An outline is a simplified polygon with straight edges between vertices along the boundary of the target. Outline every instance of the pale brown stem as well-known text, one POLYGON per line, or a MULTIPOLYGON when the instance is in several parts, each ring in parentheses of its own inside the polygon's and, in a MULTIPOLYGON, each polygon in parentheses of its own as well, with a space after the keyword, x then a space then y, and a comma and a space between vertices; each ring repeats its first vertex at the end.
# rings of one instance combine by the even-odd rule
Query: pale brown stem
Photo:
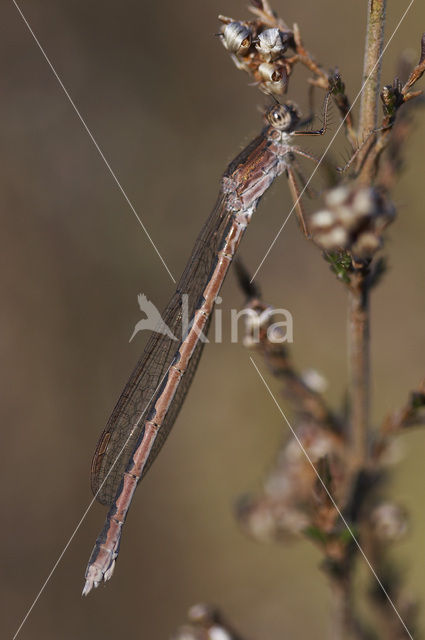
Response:
POLYGON ((353 626, 351 612, 350 580, 335 580, 331 580, 332 612, 331 619, 330 640, 342 640, 352 637, 353 626))
MULTIPOLYGON (((359 140, 362 141, 372 131, 377 128, 377 112, 380 87, 380 81, 382 62, 382 54, 384 38, 384 31, 386 8, 386 0, 368 0, 368 16, 362 84, 366 82, 362 93, 361 100, 359 124, 359 140)), ((362 173, 361 177, 362 181, 370 182, 371 178, 368 171, 362 173)), ((362 165, 364 154, 360 153, 358 160, 358 168, 362 165)))
MULTIPOLYGON (((356 271, 349 294, 349 347, 351 419, 350 432, 355 466, 360 467, 366 462, 369 421, 370 352, 369 337, 369 296, 364 276, 361 271, 356 271)), ((368 0, 368 14, 363 73, 363 83, 366 82, 362 95, 359 122, 359 140, 365 139, 377 126, 377 113, 380 84, 386 8, 386 0, 368 0)), ((359 177, 361 181, 371 185, 373 178, 373 168, 366 163, 359 177)), ((364 159, 364 151, 358 153, 357 166, 361 166, 364 159)))
POLYGON ((349 351, 350 386, 350 405, 351 411, 350 434, 354 466, 357 470, 367 462, 369 415, 370 375, 370 342, 369 293, 363 274, 357 273, 353 276, 352 285, 349 291, 349 325, 348 329, 349 351))
POLYGON ((331 625, 329 636, 330 640, 364 640, 371 637, 367 633, 359 617, 353 608, 352 595, 352 580, 351 569, 347 567, 345 576, 332 576, 330 581, 332 602, 331 607, 332 611, 331 620, 331 625))

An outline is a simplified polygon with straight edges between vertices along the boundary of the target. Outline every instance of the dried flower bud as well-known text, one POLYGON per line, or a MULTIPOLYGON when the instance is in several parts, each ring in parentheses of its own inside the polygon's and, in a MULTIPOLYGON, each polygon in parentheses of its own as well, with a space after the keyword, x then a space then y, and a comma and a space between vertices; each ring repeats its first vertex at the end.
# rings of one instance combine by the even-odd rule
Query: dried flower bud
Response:
POLYGON ((258 72, 265 81, 273 83, 278 83, 282 80, 283 72, 281 68, 277 68, 274 64, 264 62, 264 63, 260 64, 258 68, 258 72))
POLYGON ((256 44, 256 48, 262 59, 266 62, 270 62, 280 57, 288 49, 287 38, 278 28, 270 28, 259 34, 256 44))
POLYGON ((172 638, 172 640, 237 640, 240 636, 229 624, 224 618, 218 609, 208 604, 201 603, 193 606, 189 609, 188 614, 189 625, 183 625, 172 638))
POLYGON ((183 626, 173 635, 171 640, 205 640, 205 632, 201 629, 197 629, 188 625, 183 626))
POLYGON ((314 369, 308 369, 303 371, 301 376, 304 383, 307 386, 313 391, 317 393, 324 393, 328 387, 328 381, 321 373, 314 369))
POLYGON ((198 603, 190 607, 187 615, 190 622, 199 624, 200 623, 204 624, 209 623, 215 620, 217 616, 217 612, 215 608, 210 605, 206 603, 198 603))
POLYGON ((340 226, 335 226, 335 227, 326 232, 315 234, 315 241, 324 249, 328 251, 334 251, 345 248, 347 246, 349 237, 345 229, 340 226))
POLYGON ((279 81, 266 81, 261 84, 260 87, 264 94, 278 96, 283 96, 286 90, 287 84, 287 77, 285 73, 279 81))
POLYGON ((312 215, 311 224, 316 230, 323 229, 330 227, 336 222, 334 214, 328 210, 322 210, 312 215))
POLYGON ((239 56, 245 56, 249 51, 251 44, 251 31, 247 26, 239 22, 231 22, 222 27, 223 43, 227 50, 239 56))
POLYGON ((366 215, 370 215, 371 211, 375 208, 376 204, 376 193, 371 189, 364 188, 366 189, 361 189, 354 193, 352 203, 352 207, 355 212, 358 216, 366 215))
POLYGON ((333 189, 326 194, 326 202, 329 207, 338 207, 346 201, 347 197, 348 190, 346 186, 340 186, 333 189))
POLYGON ((325 198, 326 209, 318 212, 312 216, 311 225, 315 241, 325 250, 332 251, 343 249, 349 250, 356 258, 365 260, 370 259, 382 245, 382 233, 384 229, 394 217, 395 212, 392 204, 376 189, 365 187, 342 185, 328 192, 325 198))
POLYGON ((256 340, 253 336, 249 335, 245 335, 242 340, 242 344, 245 348, 250 349, 252 349, 258 346, 258 340, 256 340))
POLYGON ((249 309, 249 313, 244 317, 244 321, 247 332, 251 332, 259 329, 261 325, 261 314, 257 314, 253 309, 249 309))
POLYGON ((259 498, 255 499, 249 496, 245 496, 238 501, 236 508, 236 513, 238 520, 245 531, 253 538, 261 542, 269 542, 279 540, 298 535, 304 531, 311 523, 307 514, 296 508, 291 505, 286 504, 280 497, 274 500, 267 496, 263 496, 259 498))
POLYGON ((208 640, 233 640, 233 636, 229 632, 228 630, 223 627, 219 625, 213 625, 208 631, 208 640))
POLYGON ((383 503, 374 509, 371 514, 370 519, 373 531, 377 538, 383 542, 396 542, 403 538, 407 531, 408 527, 406 512, 402 507, 393 503, 383 503))
POLYGON ((351 248, 353 254, 360 258, 367 258, 375 253, 382 246, 382 242, 379 236, 372 232, 364 232, 366 233, 360 234, 356 242, 354 242, 351 248))

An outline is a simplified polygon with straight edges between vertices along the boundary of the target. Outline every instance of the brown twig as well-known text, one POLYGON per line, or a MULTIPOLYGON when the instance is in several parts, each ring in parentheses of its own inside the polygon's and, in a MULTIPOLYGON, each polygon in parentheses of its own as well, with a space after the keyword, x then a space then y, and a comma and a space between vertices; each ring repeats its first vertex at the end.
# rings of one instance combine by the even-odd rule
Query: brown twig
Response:
POLYGON ((352 588, 350 574, 338 577, 335 577, 330 580, 332 599, 331 605, 332 609, 332 626, 330 630, 330 636, 331 640, 341 640, 341 638, 348 638, 353 636, 354 628, 354 622, 352 614, 352 588))
POLYGON ((418 64, 416 65, 402 89, 402 93, 404 97, 404 101, 407 101, 411 95, 410 90, 415 84, 422 76, 425 72, 425 34, 423 34, 421 40, 421 47, 420 58, 418 64))
POLYGON ((380 428, 376 439, 373 445, 372 454, 374 459, 378 460, 388 447, 392 441, 394 437, 399 435, 405 429, 416 426, 422 426, 425 422, 425 416, 424 412, 425 402, 425 379, 423 379, 416 390, 410 393, 408 400, 404 406, 397 410, 389 413, 385 418, 380 428))
POLYGON ((235 630, 216 607, 203 603, 199 603, 190 608, 187 615, 189 623, 178 630, 174 635, 172 640, 214 640, 219 637, 229 640, 243 640, 242 636, 235 630))
MULTIPOLYGON (((377 111, 380 86, 380 79, 382 63, 382 55, 384 36, 384 32, 386 9, 386 0, 369 0, 363 74, 362 84, 365 83, 361 98, 359 125, 359 140, 361 141, 377 128, 377 111)), ((362 171, 362 181, 370 184, 371 180, 371 176, 368 172, 362 171)), ((360 167, 363 161, 363 154, 361 152, 357 162, 360 167)))

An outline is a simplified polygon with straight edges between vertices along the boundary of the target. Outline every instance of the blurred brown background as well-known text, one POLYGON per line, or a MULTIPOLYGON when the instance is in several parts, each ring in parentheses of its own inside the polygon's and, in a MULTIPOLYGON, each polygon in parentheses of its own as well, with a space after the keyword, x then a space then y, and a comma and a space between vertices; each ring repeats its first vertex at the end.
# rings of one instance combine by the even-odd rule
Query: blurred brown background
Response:
MULTIPOLYGON (((0 12, 1 155, 2 445, 2 563, 0 591, 4 637, 12 636, 90 501, 89 467, 96 440, 147 338, 140 334, 128 345, 132 329, 140 317, 136 296, 142 291, 160 308, 168 301, 174 286, 63 93, 11 1, 3 1, 0 12)), ((243 347, 226 343, 208 346, 189 397, 166 447, 135 496, 114 579, 83 600, 80 596, 86 562, 106 513, 97 503, 89 512, 19 636, 23 638, 136 638, 165 640, 184 619, 187 607, 200 600, 216 602, 249 638, 326 637, 329 595, 316 551, 306 542, 285 546, 262 546, 247 539, 235 526, 231 504, 238 495, 258 486, 287 430, 251 365, 243 347)), ((196 236, 215 199, 219 178, 228 162, 262 126, 256 107, 266 101, 233 66, 216 38, 218 12, 245 18, 245 1, 175 2, 21 0, 22 9, 176 278, 181 272, 196 236)), ((423 203, 425 116, 420 113, 408 149, 408 166, 394 195, 400 215, 388 234, 389 272, 373 303, 373 387, 375 420, 400 404, 425 373, 424 220, 423 203)), ((341 401, 346 382, 345 296, 317 252, 303 240, 292 218, 258 276, 267 302, 290 309, 294 317, 295 353, 300 367, 317 367, 328 377, 330 400, 341 401)), ((274 5, 288 23, 299 22, 306 45, 325 66, 340 66, 352 98, 360 88, 365 2, 278 0, 274 5)), ((420 598, 425 628, 424 433, 419 431, 404 438, 405 456, 395 475, 394 493, 411 512, 412 533, 393 553, 406 571, 408 586, 420 598)), ((264 199, 244 241, 241 253, 250 269, 255 270, 289 209, 288 187, 282 178, 264 199)), ((417 1, 385 54, 383 82, 392 82, 398 51, 418 46, 425 23, 425 6, 417 1)), ((232 273, 223 288, 223 314, 243 303, 232 273)), ((306 107, 305 73, 299 72, 290 89, 291 97, 306 107)), ((388 36, 407 5, 403 0, 389 2, 388 36)))

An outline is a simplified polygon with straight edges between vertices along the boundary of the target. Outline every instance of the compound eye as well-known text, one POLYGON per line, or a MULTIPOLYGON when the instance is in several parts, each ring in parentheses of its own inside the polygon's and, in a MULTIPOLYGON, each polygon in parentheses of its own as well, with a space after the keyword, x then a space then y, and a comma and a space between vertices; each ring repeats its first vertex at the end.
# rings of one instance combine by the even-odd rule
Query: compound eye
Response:
POLYGON ((284 119, 282 114, 279 109, 278 111, 277 109, 272 112, 272 117, 274 122, 278 125, 283 123, 284 119))
POLYGON ((271 125, 278 129, 282 130, 288 127, 290 117, 288 112, 281 107, 276 107, 269 112, 268 119, 271 125))

